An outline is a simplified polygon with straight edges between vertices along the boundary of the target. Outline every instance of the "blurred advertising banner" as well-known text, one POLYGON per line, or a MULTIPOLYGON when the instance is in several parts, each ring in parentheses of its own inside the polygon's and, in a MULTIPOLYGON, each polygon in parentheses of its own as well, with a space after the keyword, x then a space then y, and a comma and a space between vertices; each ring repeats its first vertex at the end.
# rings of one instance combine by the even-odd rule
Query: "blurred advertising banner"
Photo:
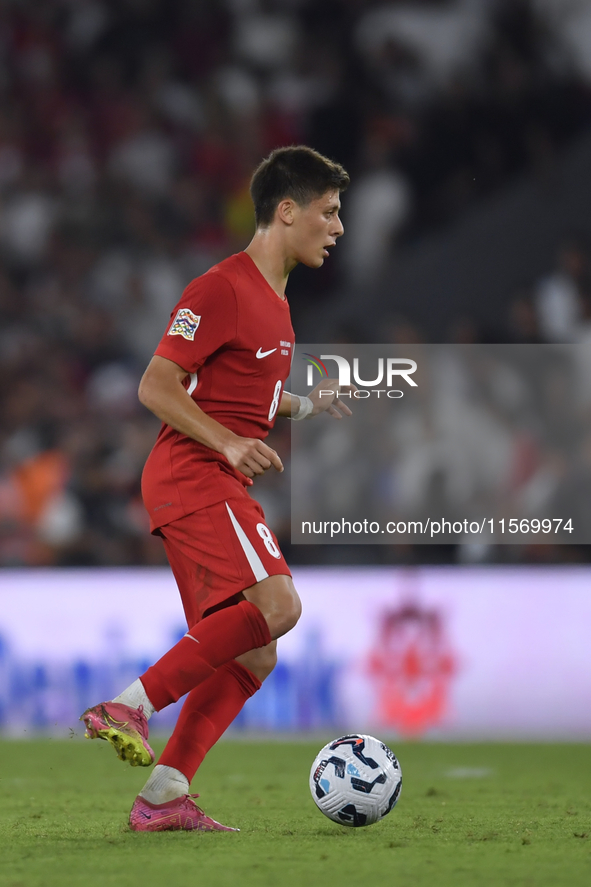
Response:
MULTIPOLYGON (((456 568, 324 568, 295 569, 294 578, 304 604, 303 617, 294 631, 279 641, 279 664, 260 692, 250 700, 232 728, 234 733, 320 731, 329 735, 343 730, 421 738, 474 739, 520 738, 591 739, 591 646, 588 639, 591 611, 589 568, 472 567, 456 568)), ((174 581, 167 568, 124 569, 6 570, 0 572, 0 726, 5 735, 22 736, 41 731, 63 736, 83 732, 77 717, 87 706, 116 695, 187 631, 174 581)), ((152 728, 169 731, 178 713, 178 704, 153 717, 152 728)))
POLYGON ((292 423, 292 543, 309 544, 477 543, 482 544, 591 543, 591 343, 572 345, 301 345, 296 348, 288 390, 306 395, 317 385, 327 398, 335 388, 354 415, 339 422, 326 415, 292 423))

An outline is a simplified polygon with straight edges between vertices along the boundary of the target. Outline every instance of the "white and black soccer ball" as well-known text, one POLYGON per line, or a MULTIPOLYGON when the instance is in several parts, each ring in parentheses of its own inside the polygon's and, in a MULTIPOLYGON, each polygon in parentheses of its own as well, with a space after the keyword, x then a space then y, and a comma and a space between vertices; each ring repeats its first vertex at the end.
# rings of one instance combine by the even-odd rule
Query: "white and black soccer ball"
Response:
POLYGON ((345 826, 356 827, 370 825, 384 818, 394 807, 400 795, 402 780, 400 765, 394 753, 380 740, 368 735, 353 734, 344 736, 329 743, 318 753, 311 768, 309 785, 313 799, 322 813, 335 822, 345 826))

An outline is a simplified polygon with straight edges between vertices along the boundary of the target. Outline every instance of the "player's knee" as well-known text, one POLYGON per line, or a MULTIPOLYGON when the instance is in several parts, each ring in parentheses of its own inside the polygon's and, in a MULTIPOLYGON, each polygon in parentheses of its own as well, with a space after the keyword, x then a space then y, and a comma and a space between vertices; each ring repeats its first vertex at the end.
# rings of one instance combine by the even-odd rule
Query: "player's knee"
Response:
POLYGON ((277 663, 277 645, 275 641, 260 650, 259 677, 261 681, 265 680, 271 673, 274 669, 277 663))
POLYGON ((271 643, 264 647, 253 650, 239 658, 238 661, 244 665, 262 682, 271 674, 277 663, 277 646, 276 641, 272 641, 271 643))
POLYGON ((292 594, 286 607, 284 615, 285 623, 285 632, 290 631, 298 622, 301 615, 302 609, 301 601, 294 587, 292 593, 292 594))
POLYGON ((265 647, 254 649, 239 657, 237 661, 251 671, 261 682, 265 680, 273 670, 277 662, 276 641, 273 641, 265 647))
POLYGON ((301 614, 301 603, 291 578, 283 575, 269 577, 252 587, 244 591, 244 596, 260 609, 267 622, 272 638, 276 639, 291 630, 297 623, 301 614))
POLYGON ((271 630, 275 637, 280 637, 294 628, 300 618, 302 609, 300 598, 292 584, 291 588, 282 595, 280 605, 274 615, 273 624, 271 630))

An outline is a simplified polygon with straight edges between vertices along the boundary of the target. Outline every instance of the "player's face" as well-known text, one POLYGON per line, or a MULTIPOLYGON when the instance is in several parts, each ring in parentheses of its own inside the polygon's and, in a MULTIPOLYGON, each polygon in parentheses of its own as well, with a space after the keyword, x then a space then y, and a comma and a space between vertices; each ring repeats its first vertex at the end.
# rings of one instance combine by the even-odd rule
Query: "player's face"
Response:
POLYGON ((328 192, 321 197, 313 200, 305 206, 295 205, 293 225, 291 227, 291 244, 294 251, 294 259, 312 268, 320 268, 329 254, 328 250, 335 245, 337 239, 345 232, 338 213, 341 207, 338 190, 328 192))

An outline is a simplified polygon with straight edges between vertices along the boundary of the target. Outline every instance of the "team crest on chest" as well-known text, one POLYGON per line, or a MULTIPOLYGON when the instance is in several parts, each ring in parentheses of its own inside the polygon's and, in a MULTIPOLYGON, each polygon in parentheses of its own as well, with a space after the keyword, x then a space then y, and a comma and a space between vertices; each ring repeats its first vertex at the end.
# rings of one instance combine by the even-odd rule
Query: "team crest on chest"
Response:
POLYGON ((200 323, 201 315, 195 315, 189 308, 181 308, 177 313, 168 331, 168 335, 173 336, 178 335, 188 340, 193 341, 197 329, 200 323))

